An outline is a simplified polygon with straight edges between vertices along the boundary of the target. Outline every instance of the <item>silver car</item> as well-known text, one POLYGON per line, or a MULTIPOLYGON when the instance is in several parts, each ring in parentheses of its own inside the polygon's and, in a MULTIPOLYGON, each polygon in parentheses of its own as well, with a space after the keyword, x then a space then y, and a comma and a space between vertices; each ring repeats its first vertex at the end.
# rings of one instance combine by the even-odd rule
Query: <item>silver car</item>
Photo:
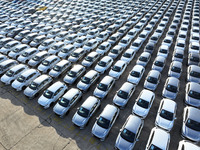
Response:
POLYGON ((75 88, 72 88, 66 92, 59 100, 53 108, 54 113, 60 116, 60 117, 64 117, 64 115, 68 112, 70 108, 74 105, 80 100, 82 96, 82 92, 79 90, 75 88))
POLYGON ((192 82, 190 82, 186 84, 185 93, 185 103, 192 106, 199 108, 200 108, 200 85, 198 83, 192 82))
POLYGON ((1 78, 1 82, 5 83, 6 85, 10 84, 21 74, 28 69, 28 66, 27 66, 23 64, 18 64, 20 65, 17 65, 13 67, 4 74, 1 78))
POLYGON ((65 46, 64 42, 58 42, 56 43, 55 43, 52 45, 48 51, 48 53, 52 54, 56 54, 65 46))
POLYGON ((8 59, 0 63, 0 75, 4 74, 4 73, 16 65, 18 65, 18 62, 16 60, 10 59, 8 59))
POLYGON ((183 62, 184 56, 184 51, 182 50, 176 49, 178 50, 174 50, 173 54, 172 61, 176 61, 183 62))
POLYGON ((81 65, 77 64, 78 65, 75 65, 68 71, 66 75, 63 79, 63 81, 69 84, 73 84, 74 82, 78 80, 78 78, 82 76, 86 71, 85 67, 81 65))
POLYGON ((70 62, 67 60, 61 60, 61 61, 54 65, 54 67, 50 70, 49 75, 54 78, 56 78, 60 76, 62 75, 60 74, 62 74, 68 70, 71 66, 71 62, 70 62))
POLYGON ((162 93, 162 95, 164 98, 168 98, 172 100, 175 100, 179 90, 179 79, 178 79, 174 77, 168 77, 166 80, 162 93))
POLYGON ((75 50, 70 54, 70 56, 68 58, 69 61, 73 63, 75 63, 79 61, 80 60, 85 56, 86 52, 83 48, 79 48, 75 50))
POLYGON ((127 62, 128 65, 133 59, 136 53, 135 51, 131 49, 127 49, 122 55, 120 59, 126 62, 127 62))
POLYGON ((197 53, 190 53, 188 56, 188 65, 195 65, 200 66, 200 55, 197 53))
POLYGON ((134 92, 136 88, 136 86, 134 84, 127 82, 126 81, 116 93, 113 99, 113 103, 121 108, 124 108, 128 102, 134 92))
POLYGON ((172 64, 171 62, 170 67, 168 72, 168 76, 178 78, 180 78, 182 71, 182 63, 178 61, 172 61, 172 64))
POLYGON ((26 49, 30 48, 28 45, 24 44, 20 44, 16 46, 13 50, 8 53, 8 56, 15 59, 19 57, 19 55, 23 53, 26 49))
POLYGON ((0 54, 0 63, 8 59, 8 57, 4 55, 0 54))
POLYGON ((160 72, 162 72, 163 68, 164 69, 166 61, 166 58, 162 56, 157 56, 154 61, 152 66, 152 70, 156 70, 160 72))
POLYGON ((154 91, 155 91, 160 81, 161 77, 161 73, 159 71, 155 70, 151 70, 146 77, 144 84, 144 88, 154 91))
POLYGON ((88 67, 86 68, 90 67, 98 61, 100 57, 100 56, 101 55, 96 52, 93 51, 89 53, 84 59, 81 64, 86 67, 88 67))
POLYGON ((148 63, 151 57, 151 54, 147 52, 143 52, 138 58, 136 63, 137 65, 141 65, 145 67, 146 67, 146 66, 148 63))
POLYGON ((127 64, 125 61, 119 60, 113 65, 113 68, 112 66, 109 72, 109 76, 110 76, 116 79, 119 79, 125 70, 126 70, 127 64))
POLYGON ((134 147, 136 143, 139 139, 140 134, 142 130, 144 124, 144 120, 134 115, 130 115, 127 119, 124 124, 120 130, 120 131, 117 137, 115 144, 115 148, 121 150, 132 150, 134 147))
POLYGON ((145 72, 145 68, 143 66, 139 65, 135 65, 131 71, 130 72, 128 76, 127 81, 132 83, 136 85, 139 84, 140 81, 143 76, 144 72, 145 72))
POLYGON ((38 49, 34 48, 29 48, 25 50, 24 50, 22 54, 20 55, 19 56, 17 59, 19 62, 24 63, 28 63, 28 62, 32 57, 33 59, 33 56, 37 54, 39 51, 38 49))
POLYGON ((51 103, 55 102, 65 93, 68 88, 65 84, 65 83, 58 81, 56 82, 43 92, 43 94, 39 97, 38 102, 38 104, 42 106, 46 109, 50 107, 51 105, 51 103))
POLYGON ((102 56, 110 50, 111 46, 111 44, 110 43, 106 41, 107 42, 104 42, 97 47, 96 52, 98 53, 102 56))
POLYGON ((28 65, 32 66, 33 67, 34 67, 41 63, 43 60, 49 56, 49 53, 47 51, 43 51, 36 54, 36 55, 31 58, 28 62, 28 65))
POLYGON ((95 89, 93 93, 93 95, 100 99, 102 99, 106 97, 108 93, 112 88, 115 82, 115 79, 114 78, 109 76, 105 76, 100 82, 95 89))
POLYGON ((190 65, 187 70, 187 81, 189 82, 193 82, 200 83, 200 67, 195 65, 190 65))
POLYGON ((24 95, 25 95, 31 99, 35 97, 36 96, 38 96, 40 91, 50 84, 52 83, 53 79, 49 76, 45 74, 44 74, 42 75, 41 75, 32 81, 29 85, 24 91, 24 95))
POLYGON ((31 82, 32 81, 40 75, 42 74, 37 70, 35 69, 28 69, 19 76, 18 76, 17 80, 16 78, 12 84, 12 87, 18 91, 23 90, 27 87, 25 86, 28 86, 31 82))
POLYGON ((106 137, 110 131, 117 118, 119 114, 119 109, 115 106, 108 104, 107 104, 104 109, 99 116, 94 124, 92 128, 92 134, 97 137, 100 138, 101 141, 104 141, 106 137))
POLYGON ((200 110, 198 108, 190 107, 186 107, 184 108, 183 117, 182 134, 183 137, 191 140, 195 142, 200 142, 200 120, 199 116, 200 114, 200 110))
POLYGON ((147 142, 145 150, 167 150, 169 149, 170 139, 170 133, 167 132, 162 129, 161 129, 154 127, 151 131, 150 136, 149 134, 148 142, 147 142))
POLYGON ((85 74, 78 83, 77 86, 77 88, 84 92, 88 90, 92 84, 93 84, 98 80, 100 76, 98 72, 94 70, 91 70, 85 74))
POLYGON ((45 40, 39 45, 38 50, 42 51, 47 50, 57 42, 53 39, 47 39, 45 40))
POLYGON ((85 127, 89 120, 98 109, 100 106, 100 100, 97 98, 93 96, 89 96, 84 102, 78 109, 76 113, 74 115, 72 119, 72 122, 76 125, 80 127, 80 129, 83 129, 85 127))
POLYGON ((56 63, 57 63, 61 60, 58 56, 54 55, 52 55, 50 56, 46 58, 45 57, 45 61, 44 59, 38 67, 38 70, 42 72, 42 73, 46 73, 50 71, 50 69, 52 69, 56 63))
POLYGON ((168 132, 173 128, 174 122, 176 118, 176 115, 177 105, 175 101, 168 99, 162 99, 160 103, 160 104, 157 114, 155 122, 155 125, 163 129, 168 131, 168 132))
POLYGON ((95 69, 95 70, 102 74, 105 73, 106 70, 112 65, 113 61, 113 59, 112 58, 108 56, 105 56, 96 64, 95 69))
POLYGON ((63 58, 67 58, 67 56, 69 56, 76 48, 71 44, 67 44, 69 45, 64 46, 60 51, 58 54, 59 57, 63 58))
POLYGON ((153 103, 155 98, 155 96, 154 92, 153 92, 149 90, 143 89, 140 93, 140 94, 136 100, 136 101, 133 107, 132 112, 134 114, 142 118, 142 119, 146 118, 153 103))

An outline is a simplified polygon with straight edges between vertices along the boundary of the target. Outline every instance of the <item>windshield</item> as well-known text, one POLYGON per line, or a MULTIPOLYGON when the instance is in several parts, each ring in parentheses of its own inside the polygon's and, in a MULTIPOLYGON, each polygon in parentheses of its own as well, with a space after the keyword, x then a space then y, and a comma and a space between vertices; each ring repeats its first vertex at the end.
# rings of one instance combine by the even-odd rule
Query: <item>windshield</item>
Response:
POLYGON ((137 101, 137 105, 140 105, 138 106, 145 108, 146 110, 149 106, 149 102, 146 101, 142 99, 140 99, 137 101))
POLYGON ((129 53, 125 53, 124 52, 123 57, 130 58, 131 58, 132 55, 129 53))
POLYGON ((78 58, 80 54, 80 53, 73 52, 71 55, 73 57, 78 58))
POLYGON ((109 39, 113 41, 117 40, 116 39, 116 37, 112 37, 112 35, 109 39))
POLYGON ((140 56, 139 60, 145 62, 149 61, 148 60, 147 57, 140 56))
POLYGON ((70 71, 66 74, 71 77, 76 77, 76 72, 72 71, 70 71))
POLYGON ((189 96, 196 99, 200 99, 200 93, 195 91, 190 90, 188 94, 188 96, 189 96))
POLYGON ((8 77, 12 77, 15 73, 14 71, 10 70, 9 71, 8 70, 6 74, 8 77))
POLYGON ((148 82, 155 84, 157 84, 157 78, 156 78, 149 76, 147 79, 148 82))
POLYGON ((99 117, 98 121, 97 119, 97 124, 103 128, 108 129, 110 124, 110 121, 102 117, 99 117))
POLYGON ((177 92, 177 87, 172 85, 168 84, 166 88, 168 91, 175 93, 177 92))
POLYGON ((104 45, 100 45, 98 49, 105 50, 106 48, 104 45))
POLYGON ((86 59, 84 60, 91 62, 93 61, 93 57, 88 56, 84 58, 86 59))
POLYGON ((30 89, 35 90, 37 89, 38 85, 37 83, 33 82, 32 82, 29 86, 30 89))
POLYGON ((99 66, 104 67, 107 65, 106 62, 102 61, 101 60, 98 64, 99 66))
POLYGON ((68 106, 70 101, 63 97, 58 101, 60 102, 58 102, 61 106, 66 107, 68 106))
POLYGON ((190 60, 195 62, 199 62, 199 57, 191 57, 190 60))
POLYGON ((200 73, 199 72, 192 71, 191 70, 190 75, 194 77, 200 78, 200 73))
POLYGON ((166 110, 162 109, 160 113, 160 116, 165 119, 172 121, 173 119, 173 113, 166 110))
POLYGON ((156 37, 152 37, 151 40, 156 41, 159 39, 156 37))
POLYGON ((54 93, 48 90, 46 90, 45 92, 44 90, 43 96, 49 99, 53 97, 52 96, 54 95, 54 93))
POLYGON ((132 71, 130 75, 134 77, 140 77, 140 73, 136 71, 132 71))
POLYGON ((32 59, 35 61, 39 61, 40 59, 40 57, 38 56, 36 56, 32 59))
POLYGON ((90 83, 90 78, 86 77, 82 77, 81 80, 83 83, 88 84, 90 83))
POLYGON ((149 150, 162 150, 162 149, 152 144, 151 145, 149 148, 149 150))
POLYGON ((120 41, 120 43, 127 44, 128 41, 123 39, 120 41))
POLYGON ((58 72, 61 71, 62 67, 61 66, 57 66, 57 65, 53 67, 53 70, 58 72))
POLYGON ((171 71, 179 73, 181 72, 181 68, 180 68, 173 66, 171 70, 171 71))
POLYGON ((163 53, 167 54, 167 50, 165 49, 160 49, 160 52, 163 53))
POLYGON ((48 43, 45 42, 40 45, 44 46, 48 46, 48 43))
POLYGON ((22 83, 23 82, 24 82, 26 78, 25 77, 21 75, 21 76, 18 77, 17 81, 22 83))
POLYGON ((194 121, 196 120, 188 119, 186 123, 186 126, 194 130, 199 131, 200 131, 200 122, 194 121))
POLYGON ((25 52, 21 55, 24 57, 27 57, 29 53, 25 52))
POLYGON ((121 67, 117 66, 113 66, 112 70, 116 72, 120 72, 121 71, 121 67))
POLYGON ((41 63, 45 66, 47 66, 51 63, 49 61, 45 60, 41 63))
POLYGON ((121 97, 119 98, 127 99, 128 97, 128 93, 124 91, 120 90, 117 94, 117 96, 121 97))
POLYGON ((90 42, 87 42, 89 43, 86 43, 86 46, 92 47, 90 46, 94 45, 90 42))
POLYGON ((175 57, 179 58, 183 58, 183 55, 178 53, 177 54, 176 52, 175 57))
POLYGON ((164 66, 163 62, 157 61, 153 64, 160 67, 163 67, 164 66))
POLYGON ((88 117, 89 113, 89 110, 83 107, 80 107, 78 111, 77 112, 79 115, 85 118, 88 117))
POLYGON ((111 53, 118 54, 120 52, 116 49, 112 49, 111 52, 111 53))
POLYGON ((133 143, 135 139, 135 133, 132 132, 126 129, 123 129, 123 130, 120 135, 122 138, 131 143, 133 143))
POLYGON ((100 90, 105 91, 107 90, 107 85, 100 83, 97 88, 100 90))

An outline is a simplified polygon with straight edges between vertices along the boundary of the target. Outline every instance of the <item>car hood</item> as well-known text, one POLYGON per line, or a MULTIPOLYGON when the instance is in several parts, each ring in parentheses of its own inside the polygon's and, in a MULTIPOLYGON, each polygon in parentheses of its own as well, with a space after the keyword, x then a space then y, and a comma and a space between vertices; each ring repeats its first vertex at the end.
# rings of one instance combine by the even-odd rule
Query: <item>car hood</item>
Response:
POLYGON ((29 97, 33 96, 36 92, 36 90, 33 90, 28 87, 24 90, 24 94, 29 97))
POLYGON ((67 59, 71 62, 75 62, 80 58, 76 58, 71 56, 67 59))
POLYGON ((173 121, 170 121, 163 118, 159 116, 156 118, 156 120, 159 126, 167 130, 170 130, 173 126, 173 121))
POLYGON ((64 79, 65 82, 71 84, 74 82, 76 78, 68 77, 70 76, 65 76, 64 79))
POLYGON ((38 70, 42 71, 42 72, 47 70, 49 67, 47 66, 45 66, 41 64, 41 65, 38 66, 38 70))
POLYGON ((117 72, 110 70, 109 75, 115 78, 119 77, 119 76, 121 72, 117 72))
POLYGON ((145 82, 145 87, 152 90, 155 90, 157 85, 155 84, 153 84, 149 82, 145 82))
POLYGON ((133 112, 138 115, 142 117, 145 117, 148 113, 148 109, 145 109, 141 107, 136 104, 135 104, 133 108, 133 112))
POLYGON ((62 106, 58 103, 57 102, 55 106, 54 106, 53 110, 56 114, 61 115, 65 113, 69 108, 70 107, 64 107, 62 106))
POLYGON ((200 100, 198 99, 193 98, 189 96, 188 95, 187 93, 186 95, 186 99, 189 104, 197 107, 200 107, 200 100))
POLYGON ((82 63, 82 65, 86 66, 90 66, 91 64, 92 63, 85 60, 83 60, 82 63))
POLYGON ((131 149, 132 146, 133 148, 134 143, 131 143, 127 141, 124 139, 119 135, 116 141, 116 144, 115 145, 118 149, 123 150, 127 150, 131 149))
POLYGON ((105 68, 98 65, 96 67, 95 65, 95 70, 99 72, 103 72, 105 69, 105 68))
POLYGON ((116 95, 113 99, 113 101, 116 105, 123 106, 127 103, 127 100, 125 99, 123 99, 119 97, 116 95))
POLYGON ((43 106, 46 106, 51 100, 52 99, 48 99, 46 98, 42 95, 38 100, 38 103, 43 106))
POLYGON ((128 81, 135 84, 138 84, 140 80, 140 78, 137 78, 129 75, 128 77, 128 81))
POLYGON ((86 118, 85 118, 81 116, 76 113, 72 119, 75 124, 79 126, 81 126, 85 124, 86 118))
POLYGON ((59 72, 52 70, 49 72, 49 75, 53 77, 57 77, 58 76, 60 72, 59 72))
POLYGON ((104 98, 106 94, 106 92, 98 89, 96 88, 93 94, 94 95, 97 97, 102 98, 104 98))
POLYGON ((4 74, 1 78, 1 81, 5 83, 5 84, 9 84, 9 83, 13 78, 12 77, 8 77, 8 76, 4 74))
POLYGON ((187 138, 188 138, 194 141, 198 141, 199 143, 200 139, 200 132, 193 130, 184 125, 183 128, 183 132, 187 138))
POLYGON ((96 124, 98 123, 95 123, 92 129, 92 133, 96 136, 100 138, 104 138, 108 132, 108 129, 105 129, 101 127, 98 125, 96 124))
POLYGON ((77 85, 78 88, 85 91, 87 88, 88 90, 89 85, 82 82, 79 82, 77 85))
POLYGON ((22 84, 23 83, 21 83, 16 80, 12 83, 12 87, 16 89, 17 89, 21 88, 22 84))
POLYGON ((164 90, 163 95, 164 97, 174 100, 176 97, 177 93, 174 93, 167 90, 164 90))
POLYGON ((38 50, 46 50, 48 47, 40 45, 38 48, 38 50))
POLYGON ((30 46, 37 46, 39 44, 33 41, 30 43, 30 46))

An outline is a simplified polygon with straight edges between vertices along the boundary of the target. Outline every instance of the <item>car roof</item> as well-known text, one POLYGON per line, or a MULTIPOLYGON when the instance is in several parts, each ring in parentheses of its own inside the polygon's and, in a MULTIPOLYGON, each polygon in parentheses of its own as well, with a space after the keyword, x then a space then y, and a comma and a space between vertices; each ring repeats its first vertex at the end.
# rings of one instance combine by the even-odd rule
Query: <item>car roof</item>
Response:
POLYGON ((79 64, 77 64, 75 65, 71 68, 71 71, 73 71, 77 72, 81 69, 85 67, 79 64))
POLYGON ((200 72, 200 67, 195 65, 190 65, 189 68, 190 66, 191 70, 198 72, 200 72))
POLYGON ((66 85, 62 82, 58 81, 56 82, 47 89, 51 91, 53 92, 56 91, 61 87, 64 85, 66 85))
POLYGON ((174 64, 172 65, 180 68, 182 68, 182 63, 178 61, 173 61, 172 63, 174 64))
POLYGON ((68 100, 72 100, 73 97, 80 92, 77 88, 72 88, 68 90, 63 96, 64 97, 68 99, 68 100))
POLYGON ((10 63, 15 62, 17 63, 17 61, 12 59, 7 59, 9 60, 6 60, 0 63, 1 66, 4 66, 10 63))
POLYGON ((27 70, 20 75, 24 75, 22 76, 26 77, 35 72, 39 72, 35 69, 29 69, 27 70))
POLYGON ((137 116, 131 114, 128 118, 128 121, 127 121, 125 126, 123 127, 125 128, 135 133, 136 133, 138 129, 140 126, 140 125, 142 122, 141 118, 137 116))
POLYGON ((162 109, 164 109, 173 113, 174 113, 175 109, 177 105, 175 101, 168 99, 162 99, 163 103, 162 109))
POLYGON ((107 104, 100 115, 101 116, 109 120, 111 120, 118 109, 116 106, 109 104, 107 104))
POLYGON ((84 76, 90 78, 91 78, 95 75, 99 73, 98 72, 94 70, 91 70, 84 75, 84 76))
POLYGON ((141 70, 145 68, 141 65, 135 65, 132 70, 139 72, 143 71, 141 70))
POLYGON ((118 60, 114 65, 115 66, 117 66, 122 67, 125 63, 126 65, 126 62, 122 60, 118 60))
POLYGON ((148 73, 149 76, 158 78, 158 77, 160 74, 160 72, 156 70, 150 70, 149 75, 148 73))
POLYGON ((51 61, 55 59, 55 58, 59 58, 59 57, 55 55, 52 55, 48 57, 44 60, 46 60, 51 61))
POLYGON ((188 113, 188 118, 189 118, 196 121, 200 122, 200 118, 199 118, 198 114, 200 114, 200 110, 197 108, 189 106, 188 106, 185 108, 189 110, 188 113))
POLYGON ((162 149, 163 149, 167 148, 163 146, 167 146, 168 136, 169 138, 170 134, 163 130, 155 127, 151 130, 154 131, 154 137, 152 141, 152 145, 153 144, 157 146, 162 149))
POLYGON ((179 49, 175 49, 174 53, 175 51, 175 53, 184 54, 184 51, 179 49))
POLYGON ((180 80, 174 77, 169 77, 167 78, 168 80, 168 84, 176 86, 178 86, 179 81, 180 80))
POLYGON ((197 42, 191 42, 191 45, 198 46, 199 46, 199 43, 197 42))
POLYGON ((105 56, 100 60, 103 61, 108 61, 113 59, 109 56, 105 56))
POLYGON ((141 52, 143 53, 139 56, 148 57, 151 55, 149 52, 148 52, 141 52))
POLYGON ((26 44, 20 44, 16 46, 16 48, 20 48, 19 49, 27 46, 30 47, 26 44))
POLYGON ((57 42, 53 45, 56 46, 54 45, 59 46, 65 43, 60 41, 58 42, 57 42))
POLYGON ((200 85, 198 83, 192 82, 190 82, 186 84, 186 86, 190 85, 190 90, 198 92, 200 92, 200 85))
POLYGON ((48 39, 43 42, 48 43, 55 40, 51 38, 49 39, 48 39))
POLYGON ((162 44, 160 47, 160 48, 169 50, 169 46, 168 45, 162 44))
POLYGON ((165 62, 165 57, 161 56, 157 56, 155 59, 155 61, 160 61, 165 62))
POLYGON ((83 51, 86 51, 82 48, 77 48, 79 49, 75 49, 74 52, 79 53, 83 51))
POLYGON ((96 102, 100 100, 99 99, 93 96, 89 96, 84 102, 81 106, 89 110, 93 107, 96 102))
POLYGON ((156 95, 154 94, 155 93, 149 90, 143 89, 141 93, 140 98, 149 102, 151 101, 151 97, 156 95))
POLYGON ((113 82, 114 78, 110 76, 106 75, 108 76, 106 76, 102 79, 100 83, 107 84, 109 84, 112 80, 113 82))
POLYGON ((41 75, 34 80, 35 83, 40 83, 45 80, 52 77, 48 76, 50 75, 43 74, 41 75))
POLYGON ((124 90, 122 91, 129 92, 134 86, 135 88, 135 85, 129 82, 125 82, 121 87, 119 90, 124 90))
POLYGON ((61 66, 61 67, 66 64, 69 63, 71 63, 67 60, 64 59, 60 61, 55 65, 60 66, 61 66))

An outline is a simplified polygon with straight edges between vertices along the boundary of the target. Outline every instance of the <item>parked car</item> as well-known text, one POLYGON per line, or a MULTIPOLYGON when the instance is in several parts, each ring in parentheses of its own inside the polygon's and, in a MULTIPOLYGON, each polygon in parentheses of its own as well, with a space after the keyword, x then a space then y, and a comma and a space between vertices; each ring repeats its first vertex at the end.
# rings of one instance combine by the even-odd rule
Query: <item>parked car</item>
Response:
POLYGON ((123 52, 124 48, 121 46, 117 45, 113 47, 108 54, 108 56, 109 56, 114 59, 115 59, 123 52))
POLYGON ((94 50, 98 45, 99 44, 97 40, 93 39, 90 39, 83 47, 84 50, 88 52, 90 52, 94 50))
POLYGON ((21 42, 25 44, 28 44, 35 39, 38 35, 37 33, 30 33, 24 37, 21 42))
POLYGON ((188 54, 189 53, 198 53, 199 55, 200 50, 200 46, 199 42, 191 42, 189 46, 188 54))
POLYGON ((147 117, 145 116, 147 116, 152 105, 155 98, 155 96, 154 92, 153 92, 149 90, 143 89, 140 93, 140 94, 136 100, 135 104, 134 105, 132 110, 132 114, 134 114, 142 118, 143 119, 147 117))
POLYGON ((143 67, 147 67, 146 66, 148 63, 151 57, 151 54, 147 52, 143 52, 138 58, 136 64, 138 65, 142 65, 143 67))
POLYGON ((144 125, 144 121, 140 118, 134 115, 130 115, 127 119, 124 124, 120 130, 120 131, 117 137, 115 144, 115 148, 121 150, 129 149, 133 149, 136 143, 139 139, 140 134, 144 125))
POLYGON ((13 38, 16 40, 20 41, 29 34, 32 32, 29 30, 24 30, 20 32, 13 38))
POLYGON ((106 69, 107 71, 109 67, 110 69, 111 64, 112 66, 113 60, 112 58, 108 56, 105 56, 96 64, 95 69, 95 70, 102 74, 105 73, 106 69))
POLYGON ((42 74, 37 70, 35 69, 28 69, 19 76, 18 76, 17 80, 16 78, 12 84, 11 84, 13 88, 17 90, 17 91, 24 90, 30 83, 32 81, 40 75, 42 74))
POLYGON ((29 85, 24 91, 24 95, 30 98, 31 99, 39 95, 39 92, 45 88, 52 83, 53 79, 48 75, 45 74, 41 75, 32 81, 29 85))
POLYGON ((39 52, 33 57, 28 61, 28 65, 32 66, 33 67, 34 67, 41 63, 43 60, 49 56, 49 53, 46 51, 42 51, 40 52, 39 52))
POLYGON ((68 88, 65 84, 65 83, 58 81, 56 82, 46 89, 43 93, 39 98, 38 100, 38 104, 42 106, 46 109, 50 107, 51 104, 55 102, 65 93, 68 88))
POLYGON ((140 81, 143 76, 144 72, 145 72, 145 68, 143 66, 139 65, 135 65, 131 71, 130 72, 127 78, 127 81, 136 85, 139 84, 140 81))
POLYGON ((151 70, 146 77, 144 84, 144 88, 148 89, 149 90, 155 91, 160 81, 161 77, 161 73, 159 71, 155 70, 151 70))
POLYGON ((187 81, 189 82, 193 82, 200 83, 200 67, 195 65, 190 65, 189 67, 188 65, 187 72, 187 81))
POLYGON ((200 55, 197 53, 189 53, 188 56, 188 60, 187 64, 190 65, 195 65, 200 66, 200 55))
POLYGON ((162 56, 157 56, 154 61, 152 66, 152 70, 156 70, 160 72, 162 72, 163 68, 164 69, 166 61, 166 58, 162 56))
POLYGON ((6 85, 11 84, 12 84, 13 81, 21 74, 28 69, 29 69, 28 66, 27 66, 23 64, 18 64, 20 65, 17 65, 8 70, 1 78, 1 82, 5 83, 6 85))
POLYGON ((78 64, 76 65, 75 65, 68 71, 66 75, 63 79, 63 81, 71 85, 72 84, 76 81, 79 79, 77 78, 79 78, 86 72, 86 68, 83 66, 78 64))
POLYGON ((93 93, 94 96, 100 99, 101 99, 105 98, 114 85, 115 81, 115 80, 114 78, 109 76, 105 76, 100 82, 95 89, 93 93))
POLYGON ((18 62, 15 60, 12 59, 8 59, 0 63, 0 75, 2 75, 3 74, 16 65, 18 65, 18 62))
POLYGON ((76 113, 74 115, 72 119, 72 122, 76 125, 80 127, 80 129, 83 129, 86 125, 90 119, 98 109, 100 106, 100 100, 97 98, 93 96, 89 96, 84 102, 78 109, 76 113))
POLYGON ((77 86, 77 88, 84 92, 88 90, 91 86, 93 84, 99 79, 100 75, 97 71, 93 70, 91 70, 85 74, 78 83, 77 86))
POLYGON ((83 48, 79 48, 75 50, 70 54, 69 58, 68 56, 68 61, 73 62, 71 63, 75 63, 81 60, 82 60, 86 53, 86 52, 83 48))
POLYGON ((2 54, 0 54, 0 63, 8 59, 8 57, 2 54))
POLYGON ((82 62, 81 63, 82 65, 88 68, 90 67, 98 61, 100 57, 100 56, 101 55, 96 52, 93 51, 91 52, 85 57, 84 58, 82 62))
POLYGON ((42 35, 35 37, 33 41, 30 42, 30 46, 34 47, 38 47, 46 38, 46 36, 45 35, 42 35))
POLYGON ((49 75, 54 78, 56 78, 60 76, 65 72, 71 67, 71 62, 70 62, 67 60, 63 60, 59 61, 57 64, 56 63, 50 71, 49 70, 49 75))
POLYGON ((0 50, 0 53, 4 54, 8 54, 8 53, 16 48, 16 46, 22 44, 20 42, 16 41, 11 41, 9 42, 3 46, 0 50))
POLYGON ((174 77, 168 77, 166 80, 162 93, 162 96, 166 98, 168 98, 172 100, 175 100, 177 96, 179 89, 179 79, 178 79, 174 77))
POLYGON ((17 59, 19 62, 24 63, 28 63, 29 60, 39 52, 39 50, 35 48, 29 48, 27 49, 26 49, 21 53, 17 59))
POLYGON ((67 113, 68 111, 69 113, 70 108, 75 105, 79 100, 80 102, 80 100, 82 96, 82 92, 79 90, 75 88, 72 88, 70 89, 61 97, 53 108, 54 113, 60 116, 60 117, 64 117, 67 113))
POLYGON ((53 39, 47 39, 45 40, 39 45, 38 50, 42 51, 47 50, 52 46, 55 44, 55 40, 53 39))
POLYGON ((126 69, 127 65, 127 63, 121 60, 118 60, 111 68, 109 72, 109 76, 110 76, 116 79, 119 79, 123 73, 126 69))
POLYGON ((98 53, 102 56, 110 50, 111 46, 111 44, 110 43, 106 41, 107 42, 104 42, 97 47, 96 52, 98 53))
POLYGON ((133 84, 128 82, 125 82, 116 93, 113 99, 113 103, 121 108, 124 108, 128 102, 134 92, 136 88, 137 87, 133 84))
POLYGON ((179 145, 177 150, 182 150, 182 149, 186 150, 190 150, 190 149, 194 150, 198 150, 199 148, 200 147, 191 142, 187 140, 183 140, 179 142, 179 145))
POLYGON ((45 61, 44 59, 38 67, 38 70, 42 72, 42 73, 46 73, 50 71, 50 69, 52 69, 56 63, 57 63, 61 60, 58 56, 54 55, 52 55, 50 56, 46 58, 45 57, 45 61))
POLYGON ((178 78, 180 78, 182 71, 182 63, 177 61, 172 61, 172 64, 171 62, 170 67, 168 72, 168 76, 178 78))
POLYGON ((28 45, 24 44, 20 44, 18 45, 8 53, 8 56, 12 58, 17 59, 20 55, 21 54, 27 49, 30 48, 28 45))
POLYGON ((147 142, 145 150, 154 149, 158 149, 167 150, 169 149, 170 139, 170 133, 167 132, 162 129, 161 129, 154 127, 151 131, 150 136, 149 134, 148 142, 147 142))
POLYGON ((160 103, 156 118, 155 123, 156 126, 168 131, 169 131, 173 128, 174 124, 174 122, 176 118, 177 105, 175 101, 168 99, 162 99, 160 103))
POLYGON ((68 57, 66 56, 69 56, 76 48, 71 44, 67 44, 69 45, 66 45, 63 47, 62 48, 60 51, 59 53, 58 51, 58 56, 64 59, 68 57))
POLYGON ((167 57, 169 53, 169 46, 165 45, 161 45, 157 53, 157 56, 162 56, 166 58, 167 58, 167 57))
POLYGON ((199 117, 200 111, 198 108, 190 107, 188 106, 184 108, 183 117, 182 134, 183 137, 192 140, 190 141, 199 142, 200 140, 199 127, 200 121, 199 117))
POLYGON ((117 118, 119 114, 119 109, 116 107, 112 105, 108 104, 106 106, 97 119, 92 128, 92 134, 97 137, 100 138, 101 141, 104 141, 106 137, 109 133, 117 118))

